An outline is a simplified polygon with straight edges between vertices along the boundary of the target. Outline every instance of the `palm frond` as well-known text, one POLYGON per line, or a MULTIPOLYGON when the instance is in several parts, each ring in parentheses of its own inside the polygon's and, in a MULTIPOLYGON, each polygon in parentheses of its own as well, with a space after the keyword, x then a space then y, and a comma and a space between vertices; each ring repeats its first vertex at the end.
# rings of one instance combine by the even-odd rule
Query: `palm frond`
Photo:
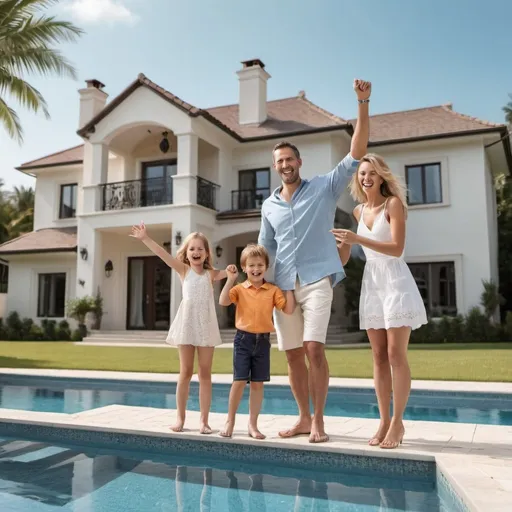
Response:
POLYGON ((7 92, 14 98, 24 107, 34 111, 35 112, 42 110, 47 119, 50 117, 45 99, 43 97, 39 91, 25 81, 13 75, 3 75, 0 69, 0 96, 7 92))
POLYGON ((15 111, 7 105, 5 101, 0 97, 0 121, 4 126, 9 136, 19 142, 23 142, 23 132, 19 118, 15 111))

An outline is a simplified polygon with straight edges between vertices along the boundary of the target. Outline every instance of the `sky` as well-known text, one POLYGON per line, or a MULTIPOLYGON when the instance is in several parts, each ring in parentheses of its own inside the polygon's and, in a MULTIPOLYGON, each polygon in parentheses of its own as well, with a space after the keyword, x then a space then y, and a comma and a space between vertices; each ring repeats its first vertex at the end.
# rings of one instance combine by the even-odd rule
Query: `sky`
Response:
POLYGON ((512 2, 505 0, 263 0, 249 2, 232 0, 63 0, 51 10, 60 18, 72 21, 86 32, 76 43, 59 45, 59 49, 75 66, 79 79, 31 76, 25 78, 43 94, 48 103, 51 119, 26 111, 14 102, 10 103, 20 115, 24 131, 23 145, 11 140, 0 125, 0 177, 8 188, 21 185, 34 186, 34 179, 14 170, 20 164, 81 143, 77 133, 79 102, 78 91, 87 79, 95 78, 104 83, 110 101, 125 88, 142 72, 150 79, 193 105, 204 108, 238 102, 238 80, 236 74, 241 61, 256 58, 262 59, 271 77, 268 82, 268 100, 294 96, 303 89, 311 101, 341 117, 353 118, 357 110, 352 84, 354 77, 372 81, 371 113, 375 114, 452 103, 455 111, 494 122, 504 122, 503 106, 510 100, 508 94, 512 92, 512 29, 512 2))

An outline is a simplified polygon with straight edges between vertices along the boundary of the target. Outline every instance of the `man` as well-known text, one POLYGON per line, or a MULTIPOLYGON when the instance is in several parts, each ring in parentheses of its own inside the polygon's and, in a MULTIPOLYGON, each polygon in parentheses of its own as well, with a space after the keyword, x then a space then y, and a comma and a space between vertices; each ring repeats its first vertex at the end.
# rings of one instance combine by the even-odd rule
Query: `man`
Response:
POLYGON ((333 227, 336 204, 358 164, 358 160, 366 154, 369 135, 369 99, 371 91, 371 83, 355 79, 354 87, 358 100, 358 118, 349 153, 330 173, 307 180, 300 177, 301 162, 299 150, 291 143, 283 142, 276 145, 273 152, 273 165, 281 178, 282 186, 274 191, 262 206, 262 221, 258 242, 266 248, 275 264, 275 284, 284 291, 294 290, 297 306, 293 315, 285 315, 277 310, 274 314, 279 349, 286 351, 290 384, 299 409, 299 419, 293 427, 278 434, 282 437, 290 437, 302 434, 309 434, 309 441, 315 443, 328 441, 329 437, 325 432, 323 417, 329 382, 329 370, 324 348, 331 311, 333 287, 345 277, 334 237, 330 231, 333 227), (312 419, 309 404, 310 393, 313 405, 314 414, 312 419), (305 357, 309 363, 309 373, 306 364, 305 357))

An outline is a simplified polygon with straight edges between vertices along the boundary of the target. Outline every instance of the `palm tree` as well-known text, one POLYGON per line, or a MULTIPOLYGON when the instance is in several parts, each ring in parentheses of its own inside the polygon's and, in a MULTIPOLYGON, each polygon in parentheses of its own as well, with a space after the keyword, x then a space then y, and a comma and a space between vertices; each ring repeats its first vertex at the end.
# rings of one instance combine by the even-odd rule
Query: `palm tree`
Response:
POLYGON ((34 204, 35 196, 34 191, 31 187, 27 188, 23 186, 17 187, 16 185, 10 197, 12 210, 11 213, 11 220, 9 224, 9 232, 10 238, 14 238, 24 233, 30 232, 33 228, 34 212, 34 204))
MULTIPOLYGON (((509 101, 503 108, 503 110, 505 113, 505 119, 508 124, 512 125, 512 101, 509 101)), ((509 98, 512 100, 512 94, 509 94, 509 98)))
POLYGON ((73 41, 84 32, 69 22, 56 20, 54 16, 46 16, 40 12, 58 2, 58 0, 0 0, 0 121, 4 126, 10 137, 22 142, 23 132, 17 112, 5 100, 6 94, 16 100, 20 105, 37 113, 42 111, 48 119, 49 114, 46 102, 40 92, 21 77, 29 74, 68 76, 75 79, 76 75, 75 69, 60 52, 52 46, 57 43, 73 41))

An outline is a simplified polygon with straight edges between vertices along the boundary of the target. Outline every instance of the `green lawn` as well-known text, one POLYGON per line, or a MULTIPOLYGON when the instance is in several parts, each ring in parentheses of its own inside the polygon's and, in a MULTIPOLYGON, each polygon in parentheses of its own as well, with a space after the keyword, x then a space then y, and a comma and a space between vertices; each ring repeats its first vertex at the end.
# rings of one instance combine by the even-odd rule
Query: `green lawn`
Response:
MULTIPOLYGON (((110 347, 82 346, 61 342, 0 342, 0 367, 21 368, 36 368, 102 370, 148 372, 177 373, 179 369, 177 350, 168 348, 110 347)), ((475 344, 410 345, 409 356, 413 379, 493 381, 512 382, 512 343, 480 343, 475 344)), ((330 367, 331 377, 349 377, 368 378, 372 376, 371 352, 368 348, 349 349, 327 348, 327 355, 330 367)), ((232 353, 231 349, 216 349, 213 368, 214 373, 231 373, 232 353)), ((275 349, 272 353, 272 375, 287 375, 287 368, 285 354, 275 349)))

